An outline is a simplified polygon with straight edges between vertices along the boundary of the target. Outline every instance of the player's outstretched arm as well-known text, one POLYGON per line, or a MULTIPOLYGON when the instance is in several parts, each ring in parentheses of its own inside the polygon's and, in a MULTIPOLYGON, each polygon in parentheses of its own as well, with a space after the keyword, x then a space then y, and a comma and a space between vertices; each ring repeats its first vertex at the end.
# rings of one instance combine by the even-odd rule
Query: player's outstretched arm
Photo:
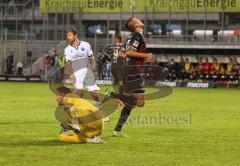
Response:
POLYGON ((93 55, 92 54, 89 58, 90 66, 91 64, 92 71, 95 71, 95 59, 93 55))
POLYGON ((69 73, 70 77, 71 80, 75 80, 76 79, 74 75, 73 66, 72 68, 72 63, 70 60, 69 63, 68 61, 66 65, 67 69, 68 73, 69 73))
POLYGON ((129 50, 125 52, 125 53, 127 57, 136 58, 140 58, 144 59, 144 61, 148 62, 152 62, 156 61, 156 59, 155 55, 154 55, 151 53, 141 53, 136 51, 132 49, 129 50))

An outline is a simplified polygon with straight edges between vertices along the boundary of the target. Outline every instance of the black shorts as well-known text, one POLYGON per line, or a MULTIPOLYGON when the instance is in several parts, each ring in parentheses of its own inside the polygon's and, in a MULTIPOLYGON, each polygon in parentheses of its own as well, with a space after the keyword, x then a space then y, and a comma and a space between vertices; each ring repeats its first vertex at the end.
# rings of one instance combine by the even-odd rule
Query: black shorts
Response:
POLYGON ((143 93, 145 92, 144 87, 144 81, 141 76, 142 75, 138 74, 136 75, 130 75, 126 76, 123 86, 124 86, 124 92, 127 93, 143 93))
POLYGON ((122 64, 113 64, 112 67, 112 74, 114 78, 114 85, 118 85, 118 82, 121 81, 123 82, 123 89, 121 89, 121 91, 123 90, 125 94, 126 93, 143 93, 145 92, 144 87, 144 81, 140 73, 138 73, 135 65, 127 65, 124 63, 120 63, 122 64))
POLYGON ((114 85, 118 85, 119 81, 123 81, 123 77, 121 72, 123 72, 119 69, 112 69, 112 71, 111 72, 114 79, 114 85))

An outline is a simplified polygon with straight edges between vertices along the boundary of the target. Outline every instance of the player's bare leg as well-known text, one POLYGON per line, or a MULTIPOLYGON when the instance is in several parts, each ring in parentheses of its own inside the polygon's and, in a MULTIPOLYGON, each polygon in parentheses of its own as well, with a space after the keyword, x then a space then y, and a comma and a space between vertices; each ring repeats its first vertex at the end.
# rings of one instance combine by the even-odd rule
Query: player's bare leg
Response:
POLYGON ((83 98, 84 92, 84 90, 76 90, 75 93, 78 97, 83 98))

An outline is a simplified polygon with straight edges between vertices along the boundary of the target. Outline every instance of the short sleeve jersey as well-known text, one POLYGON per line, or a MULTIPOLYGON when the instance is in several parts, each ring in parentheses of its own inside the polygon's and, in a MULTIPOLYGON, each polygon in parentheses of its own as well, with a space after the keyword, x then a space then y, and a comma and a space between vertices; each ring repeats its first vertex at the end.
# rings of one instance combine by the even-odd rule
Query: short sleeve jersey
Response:
MULTIPOLYGON (((136 52, 145 53, 146 51, 146 43, 144 39, 142 34, 137 32, 133 33, 132 33, 126 41, 124 45, 125 49, 127 50, 131 48, 132 49, 136 51, 136 52)), ((140 72, 139 70, 141 70, 141 65, 143 65, 143 59, 141 58, 127 58, 128 64, 131 65, 137 65, 137 70, 140 72)))
POLYGON ((64 52, 66 61, 68 62, 72 62, 72 66, 74 71, 76 71, 80 69, 87 68, 89 67, 89 56, 90 58, 93 54, 93 52, 89 43, 84 41, 81 41, 79 45, 76 47, 71 46, 73 45, 69 45, 65 48, 64 52))

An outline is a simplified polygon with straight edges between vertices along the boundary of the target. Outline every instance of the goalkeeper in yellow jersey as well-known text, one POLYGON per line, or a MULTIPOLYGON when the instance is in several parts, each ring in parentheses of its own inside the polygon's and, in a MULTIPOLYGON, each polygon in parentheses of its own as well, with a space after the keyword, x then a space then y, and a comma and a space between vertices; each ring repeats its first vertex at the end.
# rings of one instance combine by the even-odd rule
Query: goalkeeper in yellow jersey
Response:
POLYGON ((79 143, 105 143, 100 137, 101 133, 102 135, 103 125, 104 125, 102 112, 96 107, 92 104, 86 100, 81 98, 75 97, 71 97, 71 89, 63 86, 57 88, 57 92, 56 92, 58 107, 55 113, 56 118, 60 121, 63 128, 61 132, 59 137, 60 141, 64 142, 79 143))

